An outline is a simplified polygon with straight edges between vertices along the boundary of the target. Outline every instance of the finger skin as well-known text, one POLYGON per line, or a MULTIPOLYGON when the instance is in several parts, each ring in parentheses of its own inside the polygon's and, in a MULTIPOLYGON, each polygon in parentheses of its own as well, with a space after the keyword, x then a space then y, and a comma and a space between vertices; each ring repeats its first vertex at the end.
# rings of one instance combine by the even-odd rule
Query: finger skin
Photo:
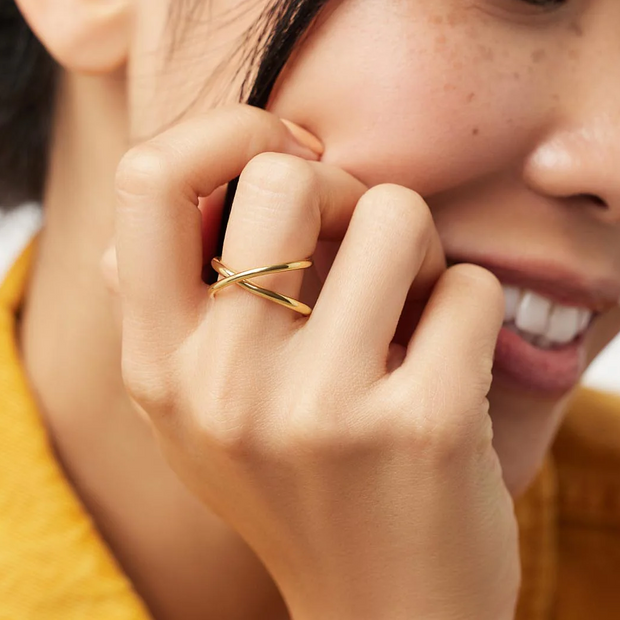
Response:
POLYGON ((431 283, 435 282, 445 268, 443 250, 428 207, 419 194, 400 186, 388 184, 374 187, 363 196, 356 207, 348 230, 306 328, 313 331, 318 344, 331 350, 352 362, 357 358, 364 364, 374 361, 377 372, 385 373, 389 347, 407 300, 423 300, 431 283))
MULTIPOLYGON (((223 263, 236 272, 263 266, 300 260, 313 256, 320 238, 344 235, 356 204, 367 188, 362 183, 340 168, 283 154, 265 153, 253 159, 242 172, 232 209, 223 249, 223 263)), ((271 337, 287 326, 292 326, 301 316, 289 309, 252 294, 240 294, 236 287, 230 287, 217 294, 214 305, 232 331, 231 336, 235 342, 251 333, 259 333, 271 337)), ((281 273, 264 275, 252 280, 257 285, 299 299, 305 269, 281 273)))
POLYGON ((154 338, 163 349, 162 355, 190 333, 200 318, 207 295, 207 288, 202 281, 202 236, 199 200, 237 176, 252 157, 264 151, 282 151, 315 160, 317 155, 297 143, 288 129, 277 117, 262 110, 240 105, 219 109, 179 124, 146 143, 130 150, 120 162, 117 173, 116 239, 120 287, 127 347, 140 347, 140 343, 152 344, 154 338))
POLYGON ((470 411, 477 416, 491 385, 494 351, 504 317, 504 299, 501 283, 491 272, 477 265, 469 264, 458 264, 447 270, 438 281, 408 347, 407 355, 401 367, 394 373, 399 375, 396 380, 415 376, 429 385, 442 385, 442 411, 446 416, 453 412, 459 417, 470 411))
POLYGON ((258 326, 258 310, 276 318, 280 307, 245 293, 226 289, 204 313, 207 288, 201 280, 202 238, 200 200, 241 172, 258 153, 275 149, 259 127, 254 134, 252 119, 239 134, 234 156, 229 129, 190 123, 152 144, 120 173, 117 245, 120 290, 126 311, 123 328, 124 377, 137 406, 148 413, 171 467, 205 504, 242 536, 274 577, 295 618, 380 616, 386 608, 403 617, 505 617, 497 611, 512 603, 518 556, 514 516, 488 432, 478 440, 480 459, 455 423, 480 408, 488 388, 493 347, 503 316, 503 294, 489 272, 462 264, 443 273, 443 255, 428 208, 420 197, 405 188, 382 186, 368 191, 320 164, 302 164, 314 170, 311 183, 298 185, 300 167, 280 189, 265 184, 274 177, 247 176, 233 211, 223 260, 236 270, 311 253, 318 238, 345 237, 312 316, 288 341, 242 323, 251 318, 258 326), (347 360, 359 368, 384 357, 407 299, 422 300, 436 282, 403 364, 388 377, 397 389, 373 392, 366 378, 352 377, 347 360), (322 362, 338 359, 346 377, 322 362), (442 421, 443 427, 419 423, 429 418, 442 421), (200 320, 203 331, 191 329, 200 320))

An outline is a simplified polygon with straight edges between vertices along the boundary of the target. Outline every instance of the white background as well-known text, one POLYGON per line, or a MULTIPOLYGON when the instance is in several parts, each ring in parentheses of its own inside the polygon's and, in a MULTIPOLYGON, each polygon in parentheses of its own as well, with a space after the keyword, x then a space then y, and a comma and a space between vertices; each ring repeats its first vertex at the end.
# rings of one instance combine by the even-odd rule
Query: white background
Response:
POLYGON ((594 388, 615 392, 620 394, 620 337, 617 337, 593 362, 584 376, 582 382, 594 388))

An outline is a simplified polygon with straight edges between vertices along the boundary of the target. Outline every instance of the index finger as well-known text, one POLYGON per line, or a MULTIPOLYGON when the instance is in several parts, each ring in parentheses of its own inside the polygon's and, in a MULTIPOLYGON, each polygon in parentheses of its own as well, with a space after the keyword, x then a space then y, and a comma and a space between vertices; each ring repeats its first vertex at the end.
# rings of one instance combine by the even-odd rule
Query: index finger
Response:
POLYGON ((172 346, 189 333, 199 318, 207 291, 200 275, 203 262, 200 199, 239 175, 250 159, 262 152, 277 151, 316 160, 320 157, 313 151, 297 142, 285 124, 272 114, 250 106, 239 105, 218 109, 183 122, 143 144, 132 149, 121 160, 117 172, 116 244, 124 327, 138 326, 130 335, 134 337, 157 333, 159 343, 165 336, 172 346))

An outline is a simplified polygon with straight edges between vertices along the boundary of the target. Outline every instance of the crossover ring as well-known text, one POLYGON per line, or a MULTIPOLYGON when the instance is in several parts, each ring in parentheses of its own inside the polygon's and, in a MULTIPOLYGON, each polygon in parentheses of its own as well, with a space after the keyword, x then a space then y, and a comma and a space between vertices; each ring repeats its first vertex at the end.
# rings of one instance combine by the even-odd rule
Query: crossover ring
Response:
POLYGON ((231 270, 221 262, 221 257, 214 257, 211 261, 212 266, 219 274, 227 277, 209 286, 209 294, 213 296, 227 286, 237 284, 254 294, 279 304, 306 316, 311 314, 312 308, 302 302, 271 290, 260 287, 245 280, 268 274, 308 268, 313 265, 313 259, 309 258, 302 260, 276 264, 268 266, 251 269, 236 273, 231 270))

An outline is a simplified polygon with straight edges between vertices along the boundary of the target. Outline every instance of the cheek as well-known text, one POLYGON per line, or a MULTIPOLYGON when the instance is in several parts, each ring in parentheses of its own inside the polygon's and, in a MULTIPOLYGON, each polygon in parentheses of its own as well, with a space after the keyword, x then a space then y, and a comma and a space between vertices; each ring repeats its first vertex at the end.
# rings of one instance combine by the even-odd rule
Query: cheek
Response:
POLYGON ((275 112, 305 125, 326 143, 325 162, 339 165, 369 184, 393 182, 409 186, 424 194, 448 189, 495 169, 513 164, 524 151, 540 124, 546 109, 541 81, 532 72, 530 50, 512 51, 515 45, 502 42, 498 28, 468 17, 456 18, 465 11, 452 8, 444 14, 432 14, 416 5, 416 16, 408 19, 372 2, 364 0, 366 4, 351 2, 332 13, 283 75, 269 107, 275 112))

